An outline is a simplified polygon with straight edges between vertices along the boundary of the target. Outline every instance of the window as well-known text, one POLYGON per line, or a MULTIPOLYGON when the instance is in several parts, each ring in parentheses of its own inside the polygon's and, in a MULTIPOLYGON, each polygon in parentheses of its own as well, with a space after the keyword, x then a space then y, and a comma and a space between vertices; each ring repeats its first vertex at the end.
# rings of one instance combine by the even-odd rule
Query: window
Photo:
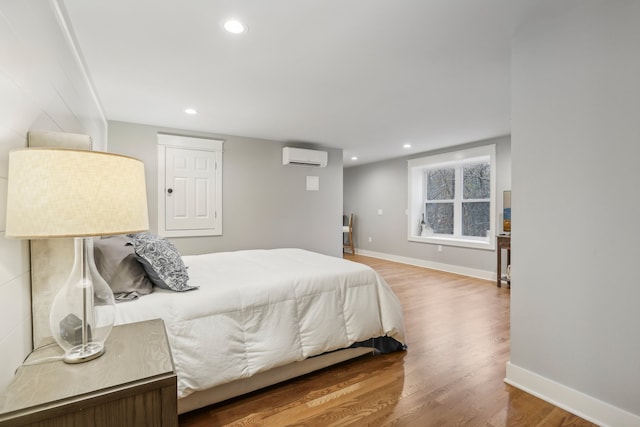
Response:
POLYGON ((494 249, 495 211, 495 144, 481 147, 409 160, 408 166, 409 192, 408 239, 411 241, 477 248, 494 249))

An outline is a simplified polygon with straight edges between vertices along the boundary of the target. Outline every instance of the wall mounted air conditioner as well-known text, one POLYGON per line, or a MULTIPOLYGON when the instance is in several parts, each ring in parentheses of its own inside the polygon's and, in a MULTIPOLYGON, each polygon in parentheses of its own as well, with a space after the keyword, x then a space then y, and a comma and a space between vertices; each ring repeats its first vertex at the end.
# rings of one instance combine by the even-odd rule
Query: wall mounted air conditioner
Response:
POLYGON ((283 147, 283 165, 297 165, 321 167, 327 167, 328 154, 326 151, 322 151, 289 147, 283 147))

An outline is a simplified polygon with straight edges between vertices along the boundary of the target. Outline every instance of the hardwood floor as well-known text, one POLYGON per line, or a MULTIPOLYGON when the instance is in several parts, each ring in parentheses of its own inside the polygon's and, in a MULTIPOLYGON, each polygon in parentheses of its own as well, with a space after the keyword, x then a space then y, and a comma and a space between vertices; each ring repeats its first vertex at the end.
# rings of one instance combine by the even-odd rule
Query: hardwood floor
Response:
POLYGON ((494 282, 477 279, 356 255, 345 255, 346 259, 370 265, 384 277, 401 301, 404 311, 408 350, 387 355, 367 356, 271 387, 267 389, 180 416, 180 427, 231 426, 283 426, 287 425, 336 426, 459 426, 595 426, 586 421, 504 383, 505 366, 509 358, 509 289, 496 287, 494 282))

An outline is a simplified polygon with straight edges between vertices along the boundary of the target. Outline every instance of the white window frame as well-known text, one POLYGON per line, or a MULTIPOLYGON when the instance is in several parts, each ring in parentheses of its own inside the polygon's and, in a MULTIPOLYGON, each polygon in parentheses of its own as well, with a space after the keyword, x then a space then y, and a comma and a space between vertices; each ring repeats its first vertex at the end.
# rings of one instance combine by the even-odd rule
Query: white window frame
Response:
POLYGON ((440 154, 412 159, 408 161, 408 219, 407 228, 409 241, 422 243, 453 246, 491 250, 495 250, 496 210, 496 168, 496 148, 494 144, 466 149, 440 154), (456 179, 456 203, 454 203, 454 216, 458 218, 455 222, 454 236, 442 235, 421 236, 418 230, 423 211, 424 195, 424 170, 443 167, 451 167, 455 168, 466 164, 470 164, 487 161, 490 165, 490 228, 485 238, 479 237, 461 236, 460 223, 461 210, 456 205, 461 202, 462 194, 462 183, 460 179, 456 179))
POLYGON ((224 141, 204 138, 192 137, 158 133, 157 137, 158 169, 158 234, 167 237, 185 237, 208 236, 218 236, 222 235, 222 157, 224 141), (164 203, 166 191, 165 185, 166 163, 166 147, 216 152, 217 156, 216 165, 216 184, 215 193, 216 205, 218 209, 216 213, 216 228, 210 229, 166 230, 166 211, 164 203))

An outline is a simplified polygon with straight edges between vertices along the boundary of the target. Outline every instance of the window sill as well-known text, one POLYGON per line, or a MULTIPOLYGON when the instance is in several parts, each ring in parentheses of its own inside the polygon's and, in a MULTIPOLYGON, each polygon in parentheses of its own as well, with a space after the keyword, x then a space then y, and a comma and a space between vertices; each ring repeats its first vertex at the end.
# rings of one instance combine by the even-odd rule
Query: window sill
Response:
POLYGON ((439 236, 428 236, 428 237, 412 235, 408 237, 408 241, 421 243, 441 245, 487 250, 495 250, 495 237, 489 237, 488 241, 449 237, 439 236))

